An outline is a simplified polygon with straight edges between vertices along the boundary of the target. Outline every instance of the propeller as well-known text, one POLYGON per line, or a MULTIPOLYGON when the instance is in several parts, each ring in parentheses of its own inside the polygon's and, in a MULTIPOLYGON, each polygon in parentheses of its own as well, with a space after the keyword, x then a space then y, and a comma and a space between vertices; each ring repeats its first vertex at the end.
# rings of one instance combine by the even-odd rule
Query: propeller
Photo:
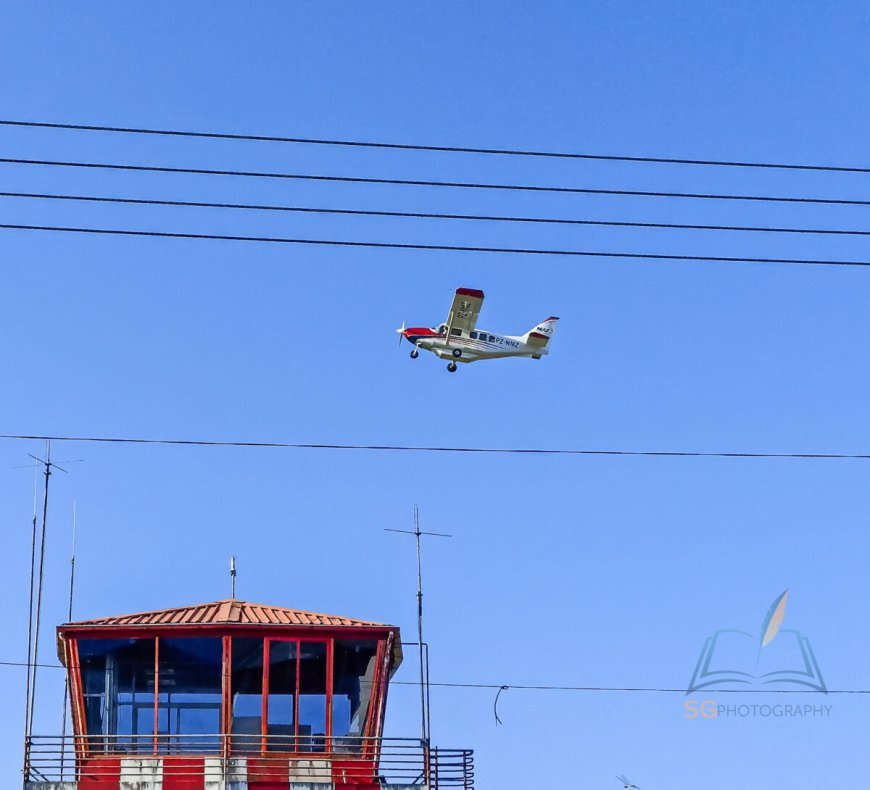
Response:
POLYGON ((399 335, 399 344, 401 347, 401 341, 403 337, 406 330, 405 322, 404 319, 401 328, 397 329, 396 330, 396 331, 399 335))

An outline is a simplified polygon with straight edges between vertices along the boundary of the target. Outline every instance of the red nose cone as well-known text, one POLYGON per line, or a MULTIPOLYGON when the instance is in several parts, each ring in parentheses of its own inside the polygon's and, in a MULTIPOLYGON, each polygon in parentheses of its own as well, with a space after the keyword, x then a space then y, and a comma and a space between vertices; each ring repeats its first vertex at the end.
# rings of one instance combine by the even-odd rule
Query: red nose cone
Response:
POLYGON ((438 337, 437 333, 430 328, 426 327, 408 327, 402 334, 408 341, 415 345, 419 341, 427 338, 438 337))

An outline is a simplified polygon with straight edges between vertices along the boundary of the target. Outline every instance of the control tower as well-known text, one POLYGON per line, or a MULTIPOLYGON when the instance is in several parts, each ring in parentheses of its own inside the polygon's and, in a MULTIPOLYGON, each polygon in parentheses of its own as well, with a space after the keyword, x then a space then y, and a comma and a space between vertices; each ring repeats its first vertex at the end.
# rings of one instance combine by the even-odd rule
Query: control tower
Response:
POLYGON ((73 727, 71 736, 33 736, 25 746, 25 789, 32 790, 369 790, 392 788, 473 788, 472 751, 436 749, 420 738, 383 738, 385 710, 390 679, 403 661, 398 627, 356 619, 229 599, 210 603, 67 623, 57 629, 58 654, 68 674, 73 727))

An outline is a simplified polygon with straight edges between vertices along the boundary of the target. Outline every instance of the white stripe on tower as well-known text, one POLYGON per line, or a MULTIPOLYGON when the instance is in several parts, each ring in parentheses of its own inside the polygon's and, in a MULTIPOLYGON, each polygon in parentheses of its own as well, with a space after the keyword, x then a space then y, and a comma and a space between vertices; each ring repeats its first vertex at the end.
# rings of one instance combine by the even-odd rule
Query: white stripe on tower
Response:
POLYGON ((331 761, 326 760, 304 759, 298 759, 296 760, 291 760, 289 767, 289 780, 314 784, 330 784, 332 781, 332 772, 331 761))
POLYGON ((128 758, 120 760, 120 787, 124 790, 163 790, 163 761, 159 758, 128 758))
POLYGON ((225 777, 223 773, 223 761, 219 758, 206 758, 204 762, 204 790, 248 790, 247 758, 232 758, 227 761, 227 771, 225 777))

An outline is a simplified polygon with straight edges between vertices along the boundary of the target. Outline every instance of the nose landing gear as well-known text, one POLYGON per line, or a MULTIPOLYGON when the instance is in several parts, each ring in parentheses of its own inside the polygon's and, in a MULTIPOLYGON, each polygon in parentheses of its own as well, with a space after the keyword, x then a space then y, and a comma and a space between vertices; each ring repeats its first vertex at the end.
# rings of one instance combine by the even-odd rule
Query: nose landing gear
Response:
POLYGON ((413 359, 417 359, 419 355, 419 352, 417 348, 414 348, 410 353, 410 357, 413 359))

